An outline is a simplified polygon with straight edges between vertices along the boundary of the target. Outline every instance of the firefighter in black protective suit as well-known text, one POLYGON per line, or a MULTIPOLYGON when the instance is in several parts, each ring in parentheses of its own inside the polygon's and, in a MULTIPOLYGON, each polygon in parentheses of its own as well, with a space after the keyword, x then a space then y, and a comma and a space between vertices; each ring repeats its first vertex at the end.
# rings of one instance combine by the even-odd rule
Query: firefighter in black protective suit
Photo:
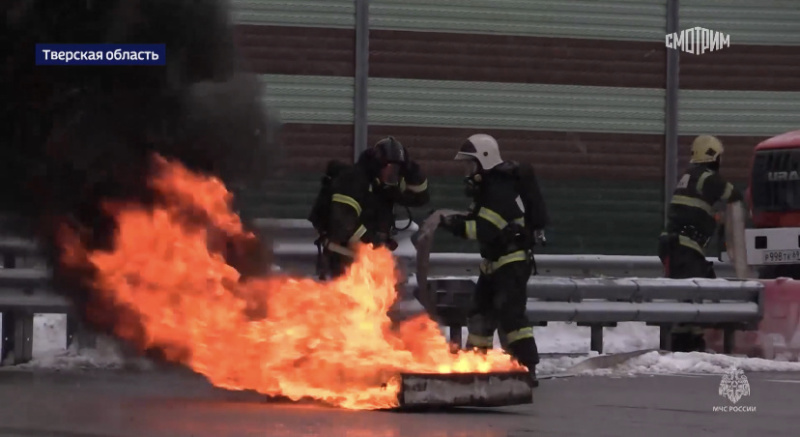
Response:
MULTIPOLYGON (((691 150, 690 166, 678 181, 668 211, 668 219, 666 228, 659 238, 658 254, 664 267, 665 276, 674 279, 697 278, 716 278, 712 263, 706 260, 705 249, 717 227, 713 206, 718 202, 734 203, 742 201, 743 197, 741 193, 718 173, 721 157, 724 151, 722 143, 715 136, 701 135, 694 140, 691 150)), ((672 329, 672 351, 706 351, 702 328, 680 326, 672 329)))
POLYGON ((423 206, 430 201, 427 178, 417 163, 410 158, 404 146, 393 137, 387 137, 362 153, 356 163, 340 172, 331 182, 332 195, 326 227, 321 244, 329 276, 333 278, 343 274, 354 258, 353 245, 359 242, 386 247, 393 251, 397 248, 397 242, 392 238, 395 230, 394 205, 412 207, 423 206))
MULTIPOLYGON (((477 348, 484 351, 493 347, 494 330, 499 330, 506 350, 530 371, 534 384, 538 385, 535 370, 539 357, 532 326, 526 316, 527 286, 533 267, 532 249, 535 242, 544 243, 545 212, 539 224, 532 224, 532 229, 526 229, 525 208, 519 189, 517 172, 518 164, 501 160, 497 140, 484 133, 470 136, 454 158, 466 163, 466 194, 474 200, 468 215, 452 215, 443 217, 440 225, 458 237, 477 240, 483 260, 472 307, 469 313, 467 349, 477 348)), ((538 209, 544 212, 544 204, 536 186, 538 209)))

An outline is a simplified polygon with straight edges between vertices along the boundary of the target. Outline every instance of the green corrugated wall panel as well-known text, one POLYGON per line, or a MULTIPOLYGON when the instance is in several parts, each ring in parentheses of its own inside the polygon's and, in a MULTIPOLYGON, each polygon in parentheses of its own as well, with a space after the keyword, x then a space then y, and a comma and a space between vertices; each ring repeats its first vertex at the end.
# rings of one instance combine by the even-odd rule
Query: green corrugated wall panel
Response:
POLYGON ((795 0, 694 0, 681 2, 679 19, 681 30, 698 26, 730 35, 730 46, 741 44, 766 45, 800 45, 800 3, 795 0))
POLYGON ((372 0, 370 10, 370 24, 372 28, 399 30, 503 34, 621 40, 662 41, 665 33, 666 0, 617 0, 601 1, 573 0, 569 1, 557 0, 372 0))
MULTIPOLYGON (((462 127, 597 132, 642 133, 664 133, 664 90, 649 89, 454 81, 372 78, 369 81, 368 115, 370 124, 442 127, 462 127)), ((267 83, 270 101, 281 109, 281 116, 285 122, 308 122, 331 123, 342 122, 346 111, 352 121, 353 79, 310 76, 267 75, 263 78, 267 83)))
POLYGON ((287 75, 266 75, 262 77, 266 87, 266 101, 273 107, 278 108, 283 123, 349 124, 353 122, 354 116, 354 78, 342 77, 287 75))
POLYGON ((376 124, 393 125, 436 126, 598 132, 644 133, 664 131, 664 91, 656 89, 598 87, 558 85, 394 79, 375 78, 370 81, 369 121, 376 124))
POLYGON ((233 22, 246 24, 322 27, 345 28, 355 28, 355 0, 231 0, 233 22))
MULTIPOLYGON (((666 0, 561 1, 557 0, 373 0, 371 4, 371 27, 381 29, 531 35, 535 36, 657 41, 663 40, 665 31, 666 0)), ((694 0, 680 4, 680 28, 699 26, 731 34, 731 44, 800 45, 800 9, 795 1, 711 0, 694 0)), ((234 21, 239 23, 277 25, 353 28, 355 20, 355 0, 232 0, 234 21)))
POLYGON ((693 135, 705 133, 712 133, 716 135, 758 135, 771 136, 800 128, 800 92, 711 91, 681 90, 679 101, 679 134, 684 135, 693 135))
MULTIPOLYGON (((542 181, 543 190, 554 222, 548 232, 549 247, 542 248, 541 253, 653 254, 655 239, 660 231, 662 217, 661 190, 659 183, 632 183, 587 180, 583 181, 542 181)), ((269 184, 259 192, 245 194, 240 201, 246 215, 259 217, 306 218, 319 186, 319 174, 303 174, 291 176, 269 184)), ((430 177, 432 197, 431 204, 423 208, 415 208, 412 213, 416 219, 422 218, 432 209, 447 208, 464 209, 470 201, 463 194, 463 186, 460 178, 444 178, 430 177)), ((435 251, 475 251, 474 243, 442 235, 437 237, 435 251)), ((405 212, 398 210, 399 217, 405 217, 405 212)))
MULTIPOLYGON (((370 124, 393 125, 524 129, 537 130, 662 134, 664 129, 664 90, 648 89, 553 85, 372 78, 369 84, 369 120, 370 124)), ((713 132, 718 135, 774 135, 800 127, 800 92, 728 91, 680 90, 679 133, 685 135, 713 132)), ((323 123, 351 123, 353 119, 353 82, 351 78, 290 75, 265 75, 269 101, 280 109, 284 122, 323 123)))

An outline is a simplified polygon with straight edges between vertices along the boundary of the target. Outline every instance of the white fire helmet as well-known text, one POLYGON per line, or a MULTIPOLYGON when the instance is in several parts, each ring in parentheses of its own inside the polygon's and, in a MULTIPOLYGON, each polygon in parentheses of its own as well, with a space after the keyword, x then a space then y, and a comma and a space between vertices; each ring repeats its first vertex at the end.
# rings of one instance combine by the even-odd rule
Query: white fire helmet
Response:
POLYGON ((499 151, 499 147, 496 139, 489 135, 485 134, 474 134, 465 141, 456 155, 454 160, 463 160, 476 159, 484 171, 490 170, 503 162, 499 151))

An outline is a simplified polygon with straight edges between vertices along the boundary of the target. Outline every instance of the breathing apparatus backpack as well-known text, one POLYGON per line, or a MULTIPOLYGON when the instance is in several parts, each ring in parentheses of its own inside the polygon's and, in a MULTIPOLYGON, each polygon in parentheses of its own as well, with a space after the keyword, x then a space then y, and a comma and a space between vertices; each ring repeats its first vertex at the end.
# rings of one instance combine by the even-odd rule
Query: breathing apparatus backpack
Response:
POLYGON ((333 189, 332 184, 334 179, 346 169, 351 166, 339 160, 332 159, 328 162, 325 173, 321 179, 321 186, 311 210, 308 219, 321 236, 327 234, 330 215, 330 208, 332 203, 333 189))
POLYGON ((537 242, 535 234, 535 231, 544 229, 549 223, 549 217, 547 211, 545 202, 533 167, 529 164, 522 164, 514 162, 513 173, 516 180, 516 189, 522 201, 525 210, 524 215, 524 230, 518 229, 523 246, 527 247, 533 268, 533 275, 538 275, 538 271, 534 254, 533 249, 537 242))
POLYGON ((525 209, 524 221, 526 230, 532 234, 536 230, 544 229, 549 223, 549 218, 545 202, 533 166, 529 164, 514 163, 514 171, 517 181, 517 189, 525 209))

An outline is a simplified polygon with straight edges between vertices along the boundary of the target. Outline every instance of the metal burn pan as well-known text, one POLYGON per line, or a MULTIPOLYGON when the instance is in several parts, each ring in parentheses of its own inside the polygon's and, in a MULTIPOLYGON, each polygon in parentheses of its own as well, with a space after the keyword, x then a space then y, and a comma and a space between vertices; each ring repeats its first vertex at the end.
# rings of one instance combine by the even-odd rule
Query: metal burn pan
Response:
POLYGON ((435 374, 401 373, 401 388, 398 394, 399 409, 409 409, 439 407, 495 407, 533 403, 533 391, 531 375, 527 372, 495 372, 491 373, 467 373, 435 374))

